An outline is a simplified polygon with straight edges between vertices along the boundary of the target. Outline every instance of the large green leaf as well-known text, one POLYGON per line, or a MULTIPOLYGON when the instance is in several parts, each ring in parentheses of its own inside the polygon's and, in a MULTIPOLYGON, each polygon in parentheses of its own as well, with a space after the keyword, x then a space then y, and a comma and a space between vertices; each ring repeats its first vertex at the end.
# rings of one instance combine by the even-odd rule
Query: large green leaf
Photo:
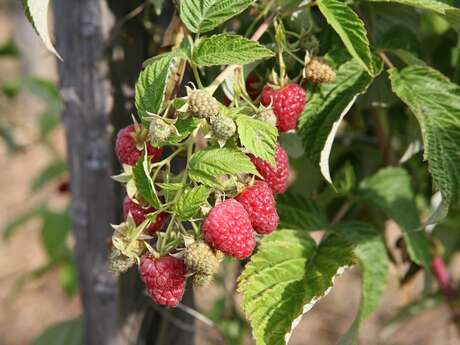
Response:
POLYGON ((47 329, 37 338, 32 342, 32 345, 83 345, 82 323, 80 318, 76 318, 78 319, 69 320, 58 323, 51 326, 47 329))
POLYGON ((237 64, 241 65, 250 63, 260 59, 273 56, 273 52, 257 42, 251 40, 238 35, 228 34, 218 34, 202 40, 193 53, 193 62, 202 66, 237 64))
POLYGON ((302 315, 310 310, 319 299, 328 293, 333 284, 334 277, 341 272, 343 268, 352 265, 352 248, 347 241, 336 236, 329 236, 317 246, 314 241, 306 232, 293 230, 279 230, 263 239, 257 252, 251 259, 239 279, 239 290, 243 295, 242 307, 252 326, 257 345, 278 345, 287 343, 293 328, 298 324, 302 315))
POLYGON ((405 5, 412 6, 420 8, 432 10, 439 13, 444 14, 445 14, 447 10, 452 9, 453 9, 453 7, 445 3, 439 1, 433 0, 368 0, 366 1, 375 2, 388 2, 399 3, 405 5))
POLYGON ((227 20, 243 11, 255 1, 253 0, 182 0, 180 6, 180 18, 190 31, 195 33, 202 32, 208 32, 227 20))
POLYGON ((360 194, 368 203, 382 211, 389 217, 395 220, 402 228, 404 237, 407 244, 409 255, 415 262, 426 267, 430 264, 431 255, 430 244, 419 219, 414 196, 411 187, 410 177, 404 169, 389 167, 381 170, 374 175, 364 180, 361 184, 359 190, 360 194))
POLYGON ((362 278, 361 305, 357 316, 349 329, 340 342, 340 345, 352 345, 356 343, 356 339, 358 335, 360 326, 362 322, 376 307, 384 290, 388 271, 389 263, 383 240, 375 230, 369 224, 354 222, 349 223, 343 223, 335 225, 333 229, 338 235, 348 240, 354 247, 354 256, 358 259, 361 270, 362 278))
POLYGON ((314 201, 303 196, 304 195, 289 193, 285 193, 277 196, 276 200, 277 202, 277 209, 280 219, 280 228, 302 230, 307 231, 324 230, 328 224, 327 217, 324 210, 320 209, 314 201))
POLYGON ((358 95, 366 91, 372 80, 368 73, 366 73, 356 61, 352 60, 340 66, 337 72, 337 76, 335 81, 331 83, 325 84, 317 88, 312 92, 311 97, 299 121, 299 132, 302 136, 306 153, 309 158, 315 163, 319 164, 322 173, 328 182, 332 183, 329 167, 329 158, 335 136, 341 122, 355 101, 358 95))
POLYGON ((172 70, 175 65, 176 60, 171 54, 165 54, 165 55, 155 60, 146 66, 144 70, 141 72, 135 87, 135 99, 137 111, 141 115, 146 115, 147 112, 157 114, 159 113, 163 105, 168 80, 172 70))
POLYGON ((460 188, 460 87, 450 81, 439 72, 427 66, 411 66, 401 70, 391 69, 390 74, 393 90, 409 107, 416 117, 420 125, 424 144, 424 156, 428 163, 430 172, 433 178, 435 188, 441 192, 443 199, 443 210, 442 215, 446 214, 449 206, 459 197, 460 188))
POLYGON ((375 73, 372 59, 373 60, 368 41, 367 34, 364 24, 355 12, 342 0, 317 0, 318 7, 329 23, 339 35, 349 52, 369 74, 373 75, 375 73))
POLYGON ((269 124, 269 123, 252 118, 246 115, 239 115, 236 120, 236 122, 238 129, 238 133, 242 146, 246 148, 249 152, 258 157, 259 157, 268 162, 273 166, 276 166, 275 153, 277 142, 278 132, 276 127, 269 124))
POLYGON ((50 0, 43 0, 39 1, 33 0, 23 0, 22 2, 26 16, 29 20, 33 26, 35 30, 43 42, 46 48, 52 53, 62 60, 59 54, 56 50, 52 43, 48 27, 48 11, 50 0))
POLYGON ((202 150, 193 154, 189 162, 188 172, 191 179, 203 184, 213 187, 219 188, 223 186, 218 179, 222 175, 230 175, 244 173, 258 175, 258 172, 247 155, 240 151, 234 149, 224 148, 216 148, 214 149, 202 150))
POLYGON ((373 2, 390 2, 399 3, 405 5, 416 7, 433 11, 439 14, 444 15, 448 22, 454 27, 458 30, 460 27, 460 9, 456 8, 445 3, 441 1, 431 0, 367 0, 373 2))

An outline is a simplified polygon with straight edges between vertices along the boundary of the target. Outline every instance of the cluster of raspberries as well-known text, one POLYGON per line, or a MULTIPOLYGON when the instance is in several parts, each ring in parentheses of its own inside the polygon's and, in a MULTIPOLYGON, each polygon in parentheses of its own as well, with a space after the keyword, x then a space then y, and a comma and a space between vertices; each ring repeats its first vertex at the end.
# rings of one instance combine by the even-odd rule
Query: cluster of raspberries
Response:
MULTIPOLYGON (((185 250, 160 257, 154 257, 149 254, 142 254, 139 267, 140 275, 147 288, 148 293, 156 303, 174 308, 181 300, 185 291, 186 279, 190 277, 194 285, 201 286, 209 282, 225 255, 244 260, 251 255, 256 245, 256 234, 263 235, 269 234, 277 228, 279 219, 276 209, 275 194, 286 192, 288 181, 288 155, 278 143, 275 153, 276 167, 272 166, 261 158, 248 155, 262 178, 254 180, 233 198, 228 198, 216 204, 207 214, 202 222, 201 228, 202 238, 186 246, 185 250)), ((281 133, 295 128, 306 101, 305 91, 295 83, 279 88, 269 85, 265 86, 260 95, 260 101, 266 107, 258 117, 276 125, 281 133)), ((123 129, 118 133, 115 150, 119 161, 126 165, 135 165, 146 149, 152 160, 158 160, 162 153, 162 149, 153 147, 148 140, 145 128, 139 125, 132 125, 123 129)), ((189 95, 190 111, 213 121, 218 118, 217 113, 219 109, 217 100, 203 90, 195 90, 189 95)), ((123 203, 123 212, 126 219, 130 218, 137 226, 145 222, 149 214, 157 211, 150 205, 145 205, 126 196, 123 203)), ((152 236, 164 229, 169 217, 168 213, 159 213, 144 231, 148 235, 152 236)), ((229 123, 219 122, 219 128, 213 128, 213 132, 219 132, 222 127, 233 133, 235 128, 229 123)))

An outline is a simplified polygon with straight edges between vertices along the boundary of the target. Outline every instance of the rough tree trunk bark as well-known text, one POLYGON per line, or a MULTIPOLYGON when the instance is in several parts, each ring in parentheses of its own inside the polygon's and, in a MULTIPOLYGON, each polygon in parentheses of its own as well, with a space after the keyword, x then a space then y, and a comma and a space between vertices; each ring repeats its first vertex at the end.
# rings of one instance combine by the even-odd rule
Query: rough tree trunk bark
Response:
MULTIPOLYGON (((71 213, 76 242, 75 253, 79 274, 81 297, 84 310, 83 317, 86 345, 169 344, 193 345, 193 319, 179 311, 161 311, 153 308, 143 292, 143 288, 134 269, 118 280, 108 270, 108 246, 112 231, 109 225, 120 221, 121 189, 110 179, 120 168, 113 155, 114 136, 119 128, 129 123, 133 108, 134 84, 138 76, 142 63, 148 56, 149 37, 137 20, 131 20, 120 27, 115 24, 143 1, 97 0, 79 0, 75 1, 57 0, 54 4, 56 40, 58 50, 65 61, 58 63, 61 93, 64 104, 63 120, 67 136, 68 153, 71 175, 71 213)), ((186 297, 186 303, 193 304, 193 296, 190 292, 186 297)))

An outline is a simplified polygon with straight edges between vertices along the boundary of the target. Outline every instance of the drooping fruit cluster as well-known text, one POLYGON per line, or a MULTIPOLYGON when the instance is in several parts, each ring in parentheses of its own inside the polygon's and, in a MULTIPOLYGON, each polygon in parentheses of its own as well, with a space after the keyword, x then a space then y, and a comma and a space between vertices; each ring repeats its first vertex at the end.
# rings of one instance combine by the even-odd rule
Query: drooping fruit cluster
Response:
MULTIPOLYGON (((123 273, 137 262, 141 278, 155 303, 171 307, 177 306, 184 294, 187 278, 196 286, 204 286, 211 282, 225 255, 241 260, 251 256, 257 244, 257 237, 272 233, 279 225, 275 195, 287 191, 289 170, 287 154, 277 141, 277 133, 294 129, 306 103, 306 93, 297 83, 278 86, 267 84, 262 87, 258 78, 257 86, 263 88, 260 95, 233 95, 241 98, 226 107, 214 97, 208 89, 187 89, 187 96, 170 103, 174 110, 164 107, 163 112, 142 114, 141 122, 121 129, 117 137, 115 151, 124 169, 123 173, 113 178, 126 185, 127 195, 123 202, 124 223, 114 226, 115 231, 112 239, 111 268, 114 273, 123 273), (186 159, 185 169, 174 168, 176 158, 186 159), (261 147, 251 135, 263 135, 267 142, 261 147), (162 156, 164 147, 167 154, 162 156)), ((242 91, 255 93, 256 86, 251 84, 251 90, 242 91)))

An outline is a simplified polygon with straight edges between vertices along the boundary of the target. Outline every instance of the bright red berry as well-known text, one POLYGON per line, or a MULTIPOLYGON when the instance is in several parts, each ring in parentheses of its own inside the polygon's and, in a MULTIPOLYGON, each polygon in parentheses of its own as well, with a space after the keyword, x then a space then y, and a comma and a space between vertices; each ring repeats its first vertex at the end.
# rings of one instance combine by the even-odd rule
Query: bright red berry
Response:
POLYGON ((289 167, 288 156, 285 150, 278 144, 275 151, 276 169, 275 169, 266 161, 260 158, 251 155, 251 160, 260 174, 264 179, 264 180, 270 187, 274 193, 284 193, 287 189, 289 173, 289 167))
POLYGON ((285 132, 296 128, 298 120, 302 112, 303 112, 306 100, 306 91, 296 84, 288 84, 278 90, 269 85, 265 85, 261 94, 261 103, 265 106, 271 105, 275 114, 277 117, 277 126, 280 132, 285 132))
POLYGON ((276 210, 276 203, 272 191, 267 183, 263 181, 256 181, 253 185, 248 187, 236 197, 236 200, 243 205, 247 212, 251 221, 254 230, 260 234, 268 234, 274 231, 277 227, 279 223, 279 217, 276 210))
MULTIPOLYGON (((136 164, 139 158, 143 154, 143 150, 139 150, 136 144, 136 130, 135 125, 129 125, 119 131, 117 137, 115 147, 115 151, 118 158, 121 163, 130 165, 132 166, 136 164)), ((154 148, 151 144, 147 143, 147 148, 148 154, 154 160, 158 159, 161 155, 163 150, 162 148, 154 148)))
POLYGON ((140 270, 140 275, 142 280, 145 284, 148 292, 152 299, 158 304, 172 307, 176 307, 179 303, 184 295, 186 284, 186 277, 185 279, 186 268, 184 262, 181 260, 171 256, 167 256, 157 259, 146 256, 141 257, 140 270))
MULTIPOLYGON (((123 199, 123 212, 125 220, 130 212, 132 216, 136 225, 142 224, 145 220, 147 214, 157 211, 154 207, 144 208, 140 205, 136 203, 127 196, 123 199)), ((153 223, 147 228, 147 232, 151 235, 158 231, 162 229, 166 222, 168 218, 168 214, 164 212, 158 214, 156 218, 154 223, 153 223)))
POLYGON ((227 200, 215 206, 210 212, 204 221, 202 227, 205 241, 209 243, 214 248, 223 252, 228 255, 239 259, 243 259, 251 255, 256 243, 250 219, 248 213, 242 205, 234 199, 227 199, 227 200))

